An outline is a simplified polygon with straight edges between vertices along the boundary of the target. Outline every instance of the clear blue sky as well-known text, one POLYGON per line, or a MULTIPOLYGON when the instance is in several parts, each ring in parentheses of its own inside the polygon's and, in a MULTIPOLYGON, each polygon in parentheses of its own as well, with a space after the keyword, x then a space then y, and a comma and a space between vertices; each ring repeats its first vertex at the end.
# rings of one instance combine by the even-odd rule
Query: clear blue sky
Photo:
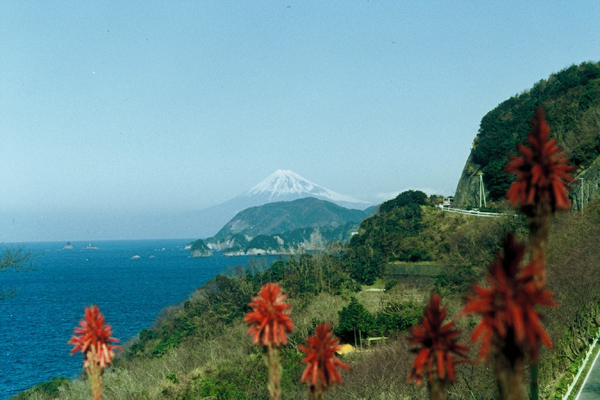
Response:
MULTIPOLYGON (((39 2, 2 1, 0 9, 0 213, 57 213, 73 210, 91 212, 182 212, 204 208, 234 198, 277 169, 289 169, 331 190, 378 202, 410 187, 452 195, 482 117, 503 100, 531 87, 536 82, 572 64, 600 60, 600 2, 444 1, 291 1, 39 2)), ((0 227, 0 241, 27 240, 4 235, 0 227)))

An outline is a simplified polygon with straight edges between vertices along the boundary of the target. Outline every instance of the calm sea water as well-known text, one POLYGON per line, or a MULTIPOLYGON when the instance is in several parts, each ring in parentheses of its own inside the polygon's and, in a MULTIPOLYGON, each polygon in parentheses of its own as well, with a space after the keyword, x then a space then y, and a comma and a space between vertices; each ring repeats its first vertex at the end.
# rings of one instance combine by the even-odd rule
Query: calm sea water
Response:
MULTIPOLYGON (((81 371, 83 357, 80 353, 70 357, 71 346, 66 344, 84 313, 84 307, 97 304, 113 328, 113 336, 125 342, 153 323, 161 310, 167 306, 177 304, 188 298, 191 293, 217 274, 240 264, 247 265, 250 258, 216 256, 208 258, 189 258, 189 250, 184 250, 186 240, 149 240, 145 241, 105 241, 92 243, 99 249, 84 249, 89 243, 73 242, 73 250, 63 250, 64 243, 27 243, 26 248, 38 254, 34 261, 37 269, 18 273, 0 273, 0 288, 16 290, 16 295, 0 302, 0 399, 4 400, 21 391, 56 376, 76 377, 81 371), (136 254, 140 259, 132 259, 136 254)), ((264 265, 274 260, 257 259, 264 265)))

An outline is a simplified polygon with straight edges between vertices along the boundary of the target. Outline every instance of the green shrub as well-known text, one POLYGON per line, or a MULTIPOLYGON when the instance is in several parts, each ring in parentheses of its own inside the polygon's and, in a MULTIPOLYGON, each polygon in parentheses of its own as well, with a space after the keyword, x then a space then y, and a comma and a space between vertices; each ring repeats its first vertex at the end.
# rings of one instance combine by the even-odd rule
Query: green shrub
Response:
POLYGON ((397 285, 398 281, 394 279, 390 280, 389 280, 385 283, 385 287, 384 289, 386 292, 390 290, 397 285))
POLYGON ((162 341, 157 344, 154 348, 151 353, 155 357, 160 357, 166 353, 169 350, 176 347, 181 343, 179 337, 173 336, 165 336, 162 341))
MULTIPOLYGON (((248 356, 243 362, 224 361, 212 369, 206 370, 203 374, 196 378, 186 390, 183 398, 188 399, 204 398, 229 399, 250 399, 265 400, 269 399, 267 388, 267 370, 262 353, 248 356)), ((301 361, 303 355, 295 349, 285 347, 280 350, 280 357, 282 365, 282 378, 281 382, 283 393, 291 393, 296 392, 303 368, 301 361)))
POLYGON ((12 398, 12 400, 25 400, 30 398, 33 394, 49 396, 52 396, 52 399, 60 394, 59 388, 62 386, 68 386, 69 382, 68 378, 64 377, 54 377, 49 381, 43 382, 24 392, 20 393, 12 398))
POLYGON ((426 205, 428 202, 428 197, 424 192, 416 190, 409 190, 399 194, 396 198, 387 201, 381 204, 379 208, 380 213, 388 212, 396 208, 400 208, 410 204, 419 205, 426 205))
POLYGON ((179 381, 176 374, 174 373, 170 373, 166 375, 165 379, 175 384, 177 384, 179 381))
POLYGON ((374 321, 374 316, 354 297, 352 297, 348 306, 344 307, 339 313, 339 324, 335 331, 336 335, 345 343, 353 343, 356 347, 360 338, 368 336, 369 333, 372 329, 374 321))

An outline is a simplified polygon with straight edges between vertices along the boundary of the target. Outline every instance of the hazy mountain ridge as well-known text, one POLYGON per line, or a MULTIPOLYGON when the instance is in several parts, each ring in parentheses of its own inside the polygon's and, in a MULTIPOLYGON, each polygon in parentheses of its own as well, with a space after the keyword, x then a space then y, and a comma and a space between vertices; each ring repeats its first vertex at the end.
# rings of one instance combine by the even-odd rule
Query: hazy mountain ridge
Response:
POLYGON ((109 240, 113 238, 158 239, 167 238, 206 238, 214 236, 229 221, 239 212, 249 208, 279 201, 290 201, 310 197, 328 201, 349 209, 364 209, 372 205, 347 195, 338 193, 318 185, 289 170, 278 170, 242 194, 225 202, 207 208, 187 211, 156 211, 100 210, 83 209, 58 212, 51 210, 35 213, 0 210, 1 240, 6 241, 93 240, 109 240), (56 232, 63 232, 63 237, 56 237, 56 232))

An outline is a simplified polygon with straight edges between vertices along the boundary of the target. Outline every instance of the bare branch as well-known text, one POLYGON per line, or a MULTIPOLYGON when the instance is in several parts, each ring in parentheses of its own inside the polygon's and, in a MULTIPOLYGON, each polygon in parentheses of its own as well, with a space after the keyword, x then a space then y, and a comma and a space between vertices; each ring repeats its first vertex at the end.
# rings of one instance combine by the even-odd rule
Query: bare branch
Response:
MULTIPOLYGON (((27 250, 22 246, 10 246, 0 253, 0 272, 15 272, 34 269, 34 267, 31 263, 35 255, 31 250, 27 250)), ((0 288, 0 302, 15 295, 15 290, 0 288)))
POLYGON ((33 269, 31 262, 35 256, 31 250, 27 250, 22 246, 12 246, 5 249, 0 255, 0 272, 6 272, 19 270, 26 269, 33 269))

